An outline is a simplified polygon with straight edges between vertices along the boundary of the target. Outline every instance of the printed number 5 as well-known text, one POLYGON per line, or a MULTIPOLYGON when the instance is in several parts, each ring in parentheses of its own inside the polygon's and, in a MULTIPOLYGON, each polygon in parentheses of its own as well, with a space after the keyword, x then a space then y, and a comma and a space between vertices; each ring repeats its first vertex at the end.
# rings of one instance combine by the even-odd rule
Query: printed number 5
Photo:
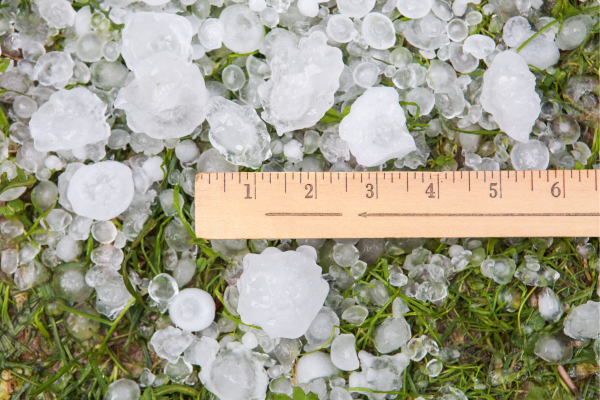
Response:
POLYGON ((498 194, 497 190, 493 187, 497 185, 497 183, 490 183, 490 192, 489 196, 492 198, 496 198, 498 194))

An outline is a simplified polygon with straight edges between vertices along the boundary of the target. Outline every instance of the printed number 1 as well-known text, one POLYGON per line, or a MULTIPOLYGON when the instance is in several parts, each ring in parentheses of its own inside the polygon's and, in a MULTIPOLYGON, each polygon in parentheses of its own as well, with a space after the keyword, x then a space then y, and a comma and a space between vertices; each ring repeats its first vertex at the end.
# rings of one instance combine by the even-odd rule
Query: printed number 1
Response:
POLYGON ((250 184, 244 184, 246 187, 246 195, 245 199, 252 199, 251 195, 250 194, 250 184))

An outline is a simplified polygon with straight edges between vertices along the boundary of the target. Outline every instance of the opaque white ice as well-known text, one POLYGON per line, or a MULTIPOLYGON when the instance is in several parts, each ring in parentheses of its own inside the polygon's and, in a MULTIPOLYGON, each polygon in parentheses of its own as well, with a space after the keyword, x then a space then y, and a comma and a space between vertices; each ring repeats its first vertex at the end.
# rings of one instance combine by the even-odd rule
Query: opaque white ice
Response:
POLYGON ((239 294, 238 311, 243 323, 260 326, 270 337, 298 338, 306 332, 312 321, 321 309, 330 287, 321 277, 321 267, 316 264, 317 253, 315 249, 309 246, 301 246, 295 251, 282 252, 276 248, 268 248, 260 254, 247 254, 243 259, 244 270, 237 283, 239 294))
POLYGON ((215 303, 211 296, 205 291, 195 288, 187 288, 179 292, 174 298, 169 305, 169 315, 171 320, 175 325, 184 330, 194 332, 202 330, 206 328, 213 322, 215 315, 215 303))
POLYGON ((234 52, 242 54, 249 53, 259 49, 264 37, 264 27, 257 14, 244 4, 236 4, 226 7, 221 13, 219 19, 223 34, 222 39, 224 45, 234 52))
POLYGON ((417 149, 413 138, 408 131, 404 111, 400 105, 398 92, 392 88, 386 87, 377 87, 367 89, 364 94, 355 101, 350 112, 342 121, 340 125, 340 137, 347 142, 351 152, 356 158, 359 164, 369 167, 377 166, 393 158, 400 158, 417 149))
POLYGON ((134 185, 131 170, 123 164, 113 161, 105 161, 84 166, 78 169, 70 180, 67 192, 67 197, 75 213, 82 216, 98 220, 108 220, 118 216, 126 210, 132 202, 134 193, 134 185))
MULTIPOLYGON (((403 376, 402 372, 409 365, 410 361, 404 353, 399 353, 392 356, 385 356, 377 357, 370 354, 365 351, 360 351, 358 354, 361 366, 361 371, 351 373, 349 380, 349 386, 356 388, 360 387, 378 391, 395 391, 402 388, 403 376)), ((380 400, 386 397, 386 393, 377 393, 363 392, 357 391, 363 393, 376 400, 380 400)))
POLYGON ((70 150, 106 139, 110 136, 110 128, 106 121, 105 113, 107 105, 94 94, 84 87, 77 87, 70 90, 62 89, 52 94, 47 102, 42 105, 32 116, 29 124, 30 132, 34 142, 35 149, 42 152, 64 150, 70 150))
POLYGON ((577 340, 592 339, 596 339, 600 337, 600 302, 595 302, 590 300, 590 301, 575 308, 571 312, 564 321, 564 333, 568 336, 577 340))
POLYGON ((527 142, 533 126, 541 111, 540 99, 535 90, 536 79, 523 58, 513 51, 505 51, 495 56, 492 64, 485 73, 481 97, 481 104, 484 110, 493 115, 495 121, 502 131, 517 141, 527 142))

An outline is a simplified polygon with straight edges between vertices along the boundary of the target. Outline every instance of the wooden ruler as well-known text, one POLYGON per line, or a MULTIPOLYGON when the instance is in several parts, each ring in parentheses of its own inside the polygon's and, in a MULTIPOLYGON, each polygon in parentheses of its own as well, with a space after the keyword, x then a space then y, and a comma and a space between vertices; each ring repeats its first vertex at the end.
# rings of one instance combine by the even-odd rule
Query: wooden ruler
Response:
POLYGON ((195 187, 196 223, 196 236, 208 239, 291 238, 474 237, 534 237, 561 236, 600 237, 600 184, 598 170, 542 171, 370 172, 202 173, 197 175, 195 187))

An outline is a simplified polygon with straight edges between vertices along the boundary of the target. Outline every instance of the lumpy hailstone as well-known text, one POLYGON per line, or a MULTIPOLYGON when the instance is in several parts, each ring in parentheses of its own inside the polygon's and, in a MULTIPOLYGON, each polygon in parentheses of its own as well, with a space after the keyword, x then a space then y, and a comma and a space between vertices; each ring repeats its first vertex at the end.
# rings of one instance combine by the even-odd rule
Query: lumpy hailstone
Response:
POLYGON ((263 362, 253 355, 250 349, 238 342, 227 343, 225 348, 220 351, 213 362, 206 367, 202 367, 201 371, 198 375, 203 385, 212 393, 222 400, 262 400, 266 398, 266 393, 269 380, 268 376, 263 367, 263 362))
POLYGON ((106 121, 105 113, 107 105, 94 94, 84 87, 77 87, 70 90, 62 89, 52 94, 47 102, 42 105, 32 116, 29 125, 35 149, 43 152, 65 150, 71 150, 106 139, 110 136, 110 128, 106 121))
POLYGON ((514 51, 506 51, 495 56, 491 67, 484 73, 484 82, 481 97, 481 104, 484 110, 493 115, 495 121, 499 126, 501 130, 514 139, 521 142, 529 141, 529 136, 541 110, 540 99, 535 90, 535 76, 531 73, 525 60, 514 51))
POLYGON ((243 106, 219 96, 211 98, 205 110, 210 127, 209 138, 211 143, 223 156, 226 160, 234 164, 245 166, 255 169, 259 168, 263 161, 271 157, 270 143, 271 139, 265 124, 259 117, 255 109, 247 104, 243 106))
POLYGON ((123 164, 113 161, 106 161, 98 163, 87 165, 78 169, 71 179, 67 191, 67 197, 75 213, 82 216, 98 220, 108 220, 118 216, 126 210, 132 202, 134 193, 134 185, 131 170, 123 164))
POLYGON ((178 293, 169 305, 169 315, 171 320, 175 325, 184 330, 194 332, 202 330, 206 328, 213 322, 215 315, 215 303, 211 296, 206 292, 200 289, 194 288, 187 288, 178 293))
POLYGON ((315 249, 309 246, 301 246, 295 251, 282 252, 275 248, 269 248, 260 254, 249 254, 245 256, 243 262, 244 270, 237 283, 239 294, 238 312, 243 322, 247 324, 258 325, 271 337, 297 338, 303 335, 308 329, 312 321, 321 309, 329 291, 328 283, 321 277, 322 269, 316 263, 317 255, 315 249))
POLYGON ((156 54, 143 61, 139 61, 135 70, 136 78, 127 86, 121 89, 115 102, 115 107, 125 110, 127 117, 127 124, 135 132, 144 133, 153 138, 158 139, 178 138, 191 134, 195 128, 203 122, 205 118, 204 109, 208 96, 203 78, 197 65, 193 64, 189 65, 182 61, 169 55, 156 54))
POLYGON ((359 164, 369 167, 378 166, 393 158, 400 158, 417 149, 413 138, 408 131, 404 111, 399 104, 399 95, 395 89, 387 87, 377 87, 367 89, 364 94, 355 101, 349 114, 343 119, 339 129, 341 138, 347 142, 351 152, 356 158, 359 164))
POLYGON ((192 61, 192 49, 191 40, 194 33, 190 22, 184 17, 168 13, 144 12, 127 14, 122 34, 122 45, 121 54, 128 68, 134 71, 139 62, 157 53, 166 52, 171 53, 188 64, 192 61))
POLYGON ((323 32, 315 31, 307 37, 301 39, 297 48, 291 48, 285 53, 276 55, 271 62, 270 66, 272 74, 269 81, 259 86, 258 93, 264 109, 261 116, 265 122, 274 125, 279 135, 297 129, 310 127, 317 123, 333 105, 335 93, 339 87, 339 78, 344 67, 341 50, 326 44, 327 38, 323 32))

